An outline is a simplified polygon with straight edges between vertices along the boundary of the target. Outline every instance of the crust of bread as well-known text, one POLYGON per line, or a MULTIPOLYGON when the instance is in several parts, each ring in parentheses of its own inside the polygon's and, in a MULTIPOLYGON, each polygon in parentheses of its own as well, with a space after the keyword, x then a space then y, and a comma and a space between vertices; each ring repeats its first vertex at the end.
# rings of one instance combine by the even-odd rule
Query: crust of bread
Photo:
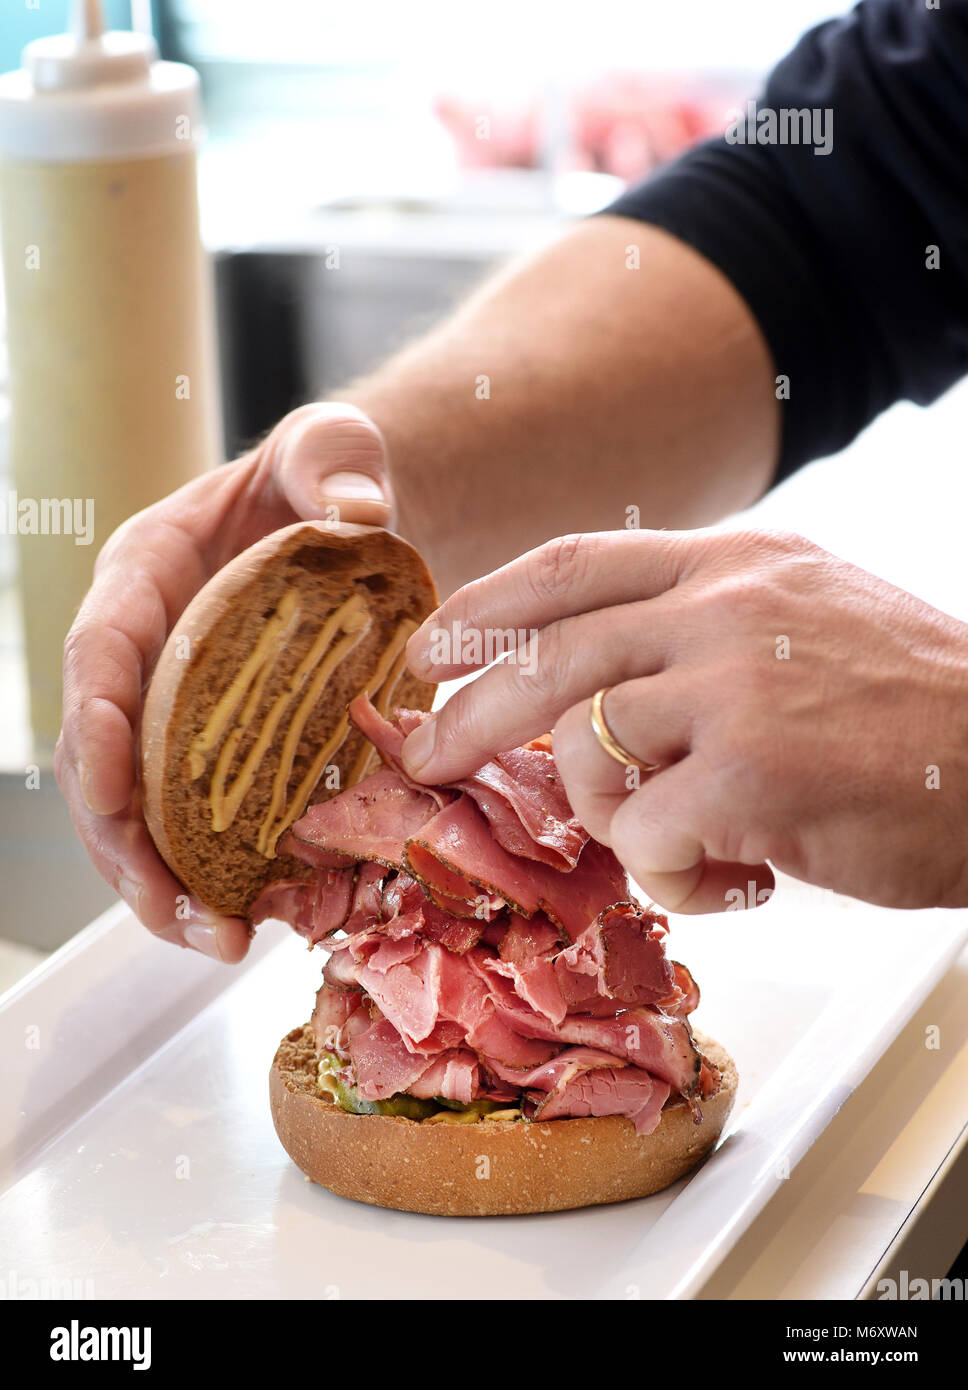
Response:
POLYGON ((550 1212, 644 1197, 664 1189, 694 1168, 716 1144, 733 1105, 737 1086, 736 1068, 728 1054, 716 1043, 697 1034, 697 1045, 722 1073, 722 1089, 702 1105, 703 1121, 698 1126, 684 1102, 666 1105, 658 1129, 640 1138, 626 1116, 558 1119, 541 1123, 494 1121, 463 1125, 424 1124, 401 1117, 348 1114, 319 1091, 316 1082, 316 1050, 310 1026, 294 1029, 281 1043, 270 1071, 270 1101, 276 1132, 293 1161, 315 1182, 344 1197, 374 1205, 430 1215, 487 1216, 550 1212))
MULTIPOLYGON (((284 716, 233 822, 221 832, 213 830, 209 795, 218 747, 208 754, 204 773, 193 778, 188 767, 188 748, 245 660, 286 591, 297 589, 300 607, 299 627, 276 660, 234 758, 233 776, 244 758, 272 701, 283 691, 328 615, 355 591, 365 599, 372 620, 370 630, 336 670, 312 707, 298 750, 288 789, 297 789, 317 750, 325 744, 350 700, 363 686, 402 620, 422 621, 438 603, 433 581, 418 553, 403 540, 380 528, 303 522, 271 534, 229 562, 195 597, 178 620, 157 663, 146 697, 141 730, 141 777, 145 819, 157 847, 176 876, 202 903, 220 912, 244 916, 261 889, 272 879, 308 877, 310 869, 290 856, 264 857, 257 848, 258 830, 270 804, 271 787, 288 721, 284 716)), ((428 710, 435 690, 404 670, 392 703, 428 710)), ((342 783, 363 746, 362 736, 353 729, 333 759, 342 783)), ((322 779, 310 795, 308 805, 335 794, 322 779)))

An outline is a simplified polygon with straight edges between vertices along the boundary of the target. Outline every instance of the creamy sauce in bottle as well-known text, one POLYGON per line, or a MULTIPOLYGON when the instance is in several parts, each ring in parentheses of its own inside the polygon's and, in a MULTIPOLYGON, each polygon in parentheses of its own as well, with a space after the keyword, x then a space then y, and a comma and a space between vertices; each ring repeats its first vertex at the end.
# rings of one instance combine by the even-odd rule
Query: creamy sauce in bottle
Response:
POLYGON ((13 493, 0 501, 7 530, 17 534, 33 734, 38 756, 51 752, 60 723, 62 643, 91 578, 98 550, 120 522, 217 462, 218 442, 210 284, 199 238, 195 146, 200 120, 197 76, 190 67, 158 62, 151 38, 133 33, 101 33, 98 4, 76 3, 74 33, 28 44, 23 70, 0 77, 0 217, 10 360, 13 493))

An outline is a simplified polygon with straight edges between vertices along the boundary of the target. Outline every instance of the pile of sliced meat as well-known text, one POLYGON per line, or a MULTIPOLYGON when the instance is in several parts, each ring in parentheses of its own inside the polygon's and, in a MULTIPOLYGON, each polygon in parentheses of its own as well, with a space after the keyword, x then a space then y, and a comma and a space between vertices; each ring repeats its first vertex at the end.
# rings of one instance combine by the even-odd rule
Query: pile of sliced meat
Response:
POLYGON ((385 766, 364 781, 307 811, 279 848, 317 870, 306 879, 277 881, 262 892, 251 919, 280 918, 330 951, 312 1020, 317 1047, 337 1053, 361 1099, 374 1102, 399 1093, 460 1103, 485 1099, 520 1108, 526 1119, 618 1114, 629 1116, 640 1135, 654 1130, 670 1094, 681 1094, 701 1119, 698 1102, 718 1090, 719 1075, 697 1050, 687 1018, 698 1002, 698 991, 687 969, 665 955, 666 920, 632 901, 626 874, 612 852, 589 837, 571 811, 551 753, 540 742, 503 754, 460 783, 431 789, 408 780, 399 760, 403 739, 426 715, 399 709, 390 723, 362 696, 350 706, 350 718, 378 750, 385 766))

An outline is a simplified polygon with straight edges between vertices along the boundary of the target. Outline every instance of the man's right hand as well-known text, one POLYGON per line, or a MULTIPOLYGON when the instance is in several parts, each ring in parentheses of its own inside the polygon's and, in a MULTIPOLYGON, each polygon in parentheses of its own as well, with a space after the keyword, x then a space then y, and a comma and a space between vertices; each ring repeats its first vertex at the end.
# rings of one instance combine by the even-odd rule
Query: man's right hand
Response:
POLYGON ((341 521, 389 526, 393 508, 385 445, 377 426, 352 405, 305 405, 287 416, 258 447, 237 461, 207 473, 125 522, 108 540, 97 560, 94 580, 65 642, 63 726, 55 755, 55 773, 76 828, 96 868, 154 935, 227 962, 239 962, 249 947, 248 927, 244 920, 216 915, 194 900, 176 916, 176 900, 185 890, 160 858, 143 819, 139 786, 137 744, 144 691, 168 634, 193 596, 222 566, 261 537, 300 520, 339 517, 341 521))

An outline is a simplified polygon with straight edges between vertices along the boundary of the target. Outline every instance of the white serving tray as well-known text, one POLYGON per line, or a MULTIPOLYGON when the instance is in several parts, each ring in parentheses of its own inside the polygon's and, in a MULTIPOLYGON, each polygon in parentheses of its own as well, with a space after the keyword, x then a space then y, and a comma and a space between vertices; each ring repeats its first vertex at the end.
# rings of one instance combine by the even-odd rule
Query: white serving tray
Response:
POLYGON ((753 912, 674 921, 670 953, 690 964, 704 992, 697 1025, 729 1046, 738 1063, 742 1086, 728 1132, 715 1154, 695 1176, 650 1199, 570 1213, 520 1218, 458 1219, 421 1217, 356 1205, 307 1182, 278 1145, 269 1114, 266 1077, 279 1037, 308 1016, 323 959, 281 926, 263 927, 245 965, 227 968, 154 941, 119 904, 0 1000, 0 1263, 8 1296, 58 1290, 89 1297, 182 1298, 682 1298, 697 1291, 940 978, 968 936, 968 912, 890 913, 784 881, 772 903, 753 912))

